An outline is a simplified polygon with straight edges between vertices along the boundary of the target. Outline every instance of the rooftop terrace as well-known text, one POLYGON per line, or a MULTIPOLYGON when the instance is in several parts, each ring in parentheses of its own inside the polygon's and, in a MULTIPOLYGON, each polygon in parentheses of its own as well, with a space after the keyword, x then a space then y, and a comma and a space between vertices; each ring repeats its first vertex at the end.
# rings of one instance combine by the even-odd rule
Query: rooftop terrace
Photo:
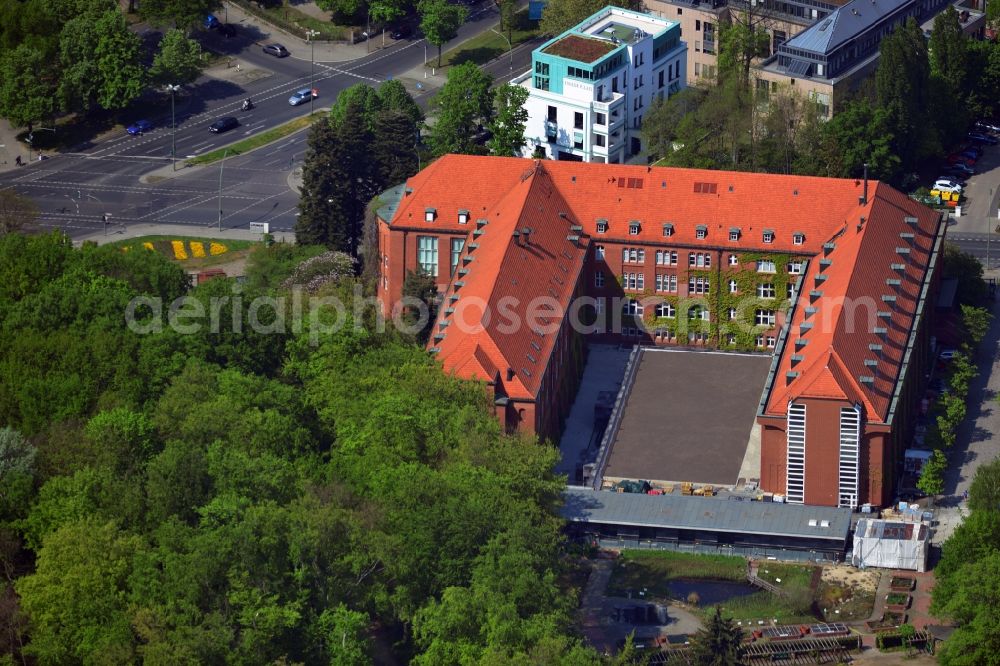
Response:
POLYGON ((573 34, 569 34, 544 48, 542 52, 590 64, 616 49, 618 45, 606 40, 585 37, 573 34))

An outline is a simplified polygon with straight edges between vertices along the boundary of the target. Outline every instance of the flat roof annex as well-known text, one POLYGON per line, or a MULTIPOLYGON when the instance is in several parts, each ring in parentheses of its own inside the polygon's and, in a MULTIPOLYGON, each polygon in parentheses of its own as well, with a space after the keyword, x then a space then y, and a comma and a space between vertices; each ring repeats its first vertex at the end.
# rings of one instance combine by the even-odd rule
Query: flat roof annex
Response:
POLYGON ((589 488, 570 486, 563 493, 564 504, 561 510, 562 517, 571 522, 704 531, 818 539, 846 542, 851 526, 851 511, 847 508, 813 506, 763 502, 737 501, 714 498, 671 495, 651 495, 596 491, 589 488))

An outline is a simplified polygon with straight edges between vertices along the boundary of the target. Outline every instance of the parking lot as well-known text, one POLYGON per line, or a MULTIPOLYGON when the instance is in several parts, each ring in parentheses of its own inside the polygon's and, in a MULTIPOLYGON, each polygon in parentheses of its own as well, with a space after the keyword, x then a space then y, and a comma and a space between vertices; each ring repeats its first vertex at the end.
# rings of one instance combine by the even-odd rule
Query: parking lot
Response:
MULTIPOLYGON (((963 233, 993 233, 997 224, 997 208, 1000 197, 1000 145, 994 146, 983 146, 982 154, 974 166, 975 173, 969 177, 965 184, 963 193, 964 197, 961 203, 961 216, 957 217, 949 230, 949 240, 958 240, 963 233)), ((941 166, 939 175, 944 175, 944 166, 941 166)))

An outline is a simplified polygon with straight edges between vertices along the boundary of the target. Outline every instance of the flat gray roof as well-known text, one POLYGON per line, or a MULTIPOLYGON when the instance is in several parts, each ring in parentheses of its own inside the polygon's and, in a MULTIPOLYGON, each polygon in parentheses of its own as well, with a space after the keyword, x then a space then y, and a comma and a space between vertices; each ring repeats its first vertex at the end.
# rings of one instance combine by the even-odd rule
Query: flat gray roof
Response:
POLYGON ((851 511, 847 508, 826 507, 751 501, 737 501, 714 498, 677 495, 651 495, 596 491, 589 488, 570 486, 563 492, 564 504, 560 512, 566 520, 573 522, 765 535, 836 540, 846 542, 851 526, 851 511))
POLYGON ((734 485, 738 478, 771 362, 771 355, 643 349, 634 383, 625 400, 618 430, 614 433, 604 477, 646 480, 734 485))

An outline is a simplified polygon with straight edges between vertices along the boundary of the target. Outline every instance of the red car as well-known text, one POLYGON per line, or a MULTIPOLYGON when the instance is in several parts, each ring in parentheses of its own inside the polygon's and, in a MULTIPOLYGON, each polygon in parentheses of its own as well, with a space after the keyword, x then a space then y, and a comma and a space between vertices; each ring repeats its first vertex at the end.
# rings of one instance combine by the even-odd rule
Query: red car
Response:
POLYGON ((971 167, 975 165, 976 160, 965 156, 953 153, 949 155, 946 159, 949 164, 963 163, 971 167))

